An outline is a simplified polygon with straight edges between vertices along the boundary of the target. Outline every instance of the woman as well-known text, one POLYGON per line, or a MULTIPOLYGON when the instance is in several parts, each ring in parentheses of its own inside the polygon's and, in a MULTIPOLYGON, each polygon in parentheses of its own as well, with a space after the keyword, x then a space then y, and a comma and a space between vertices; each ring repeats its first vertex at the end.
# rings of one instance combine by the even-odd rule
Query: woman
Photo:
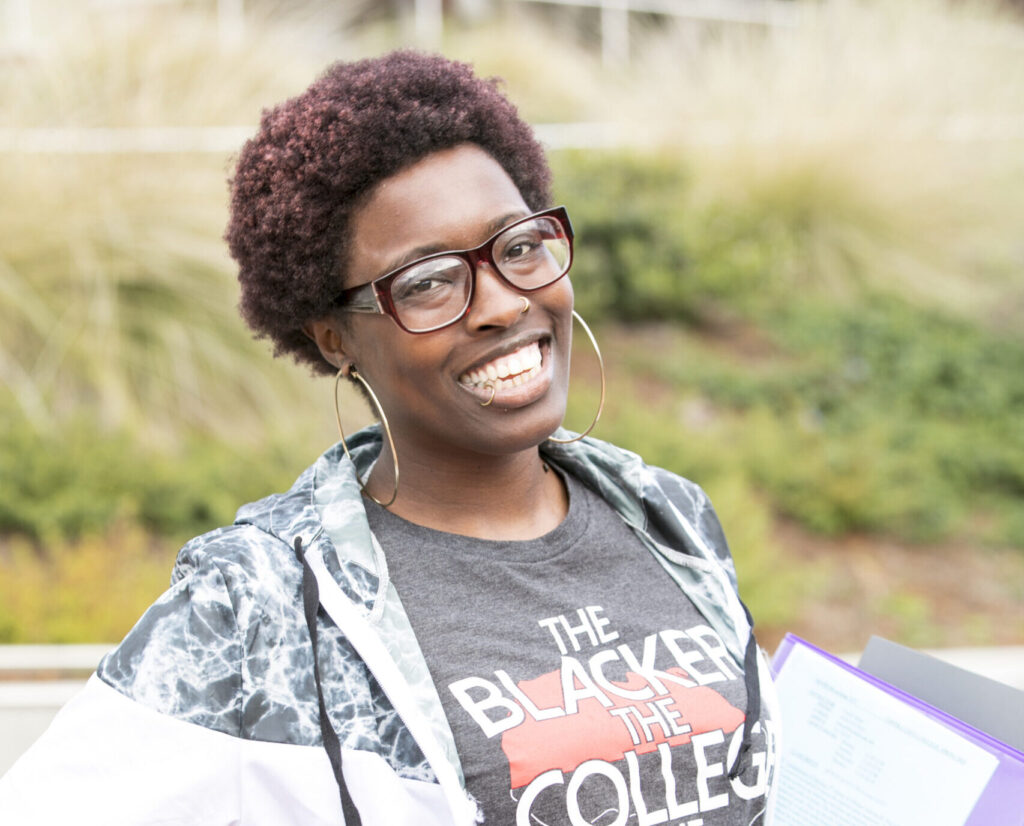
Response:
POLYGON ((277 824, 286 823, 499 824, 745 824, 765 822, 775 752, 768 672, 757 651, 718 521, 701 489, 620 449, 558 429, 565 411, 573 320, 572 231, 565 209, 550 207, 548 165, 530 130, 492 84, 442 58, 397 52, 379 59, 333 66, 302 95, 269 111, 237 162, 227 240, 240 269, 243 315, 256 331, 316 371, 355 381, 378 410, 382 425, 352 435, 319 458, 287 492, 241 508, 235 524, 190 541, 179 555, 171 588, 102 664, 88 686, 0 785, 0 821, 44 823, 277 824))

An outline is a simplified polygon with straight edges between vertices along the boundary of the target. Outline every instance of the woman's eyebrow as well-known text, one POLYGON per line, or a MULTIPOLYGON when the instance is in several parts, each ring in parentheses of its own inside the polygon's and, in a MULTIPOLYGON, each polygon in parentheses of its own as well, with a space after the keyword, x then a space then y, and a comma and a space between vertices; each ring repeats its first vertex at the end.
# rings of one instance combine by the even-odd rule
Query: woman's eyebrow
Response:
MULTIPOLYGON (((390 262, 382 274, 388 274, 400 268, 421 258, 441 252, 457 252, 462 250, 441 244, 425 244, 411 249, 390 262)), ((530 214, 524 210, 516 210, 500 217, 486 225, 487 237, 491 238, 509 224, 530 214)))
POLYGON ((517 210, 506 214, 492 222, 488 226, 488 237, 492 237, 507 225, 519 219, 527 217, 530 213, 524 210, 517 210))
POLYGON ((435 253, 444 252, 450 250, 450 248, 439 244, 430 244, 428 245, 422 245, 412 249, 394 259, 386 266, 382 275, 387 274, 419 259, 435 253))

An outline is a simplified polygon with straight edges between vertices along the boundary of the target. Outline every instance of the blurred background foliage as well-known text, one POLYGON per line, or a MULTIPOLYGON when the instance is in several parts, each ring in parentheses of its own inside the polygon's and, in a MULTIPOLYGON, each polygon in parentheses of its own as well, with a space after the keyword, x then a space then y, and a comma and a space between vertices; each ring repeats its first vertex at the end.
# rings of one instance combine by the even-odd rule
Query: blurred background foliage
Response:
MULTIPOLYGON (((594 324, 609 364, 611 399, 597 434, 706 486, 733 542, 745 597, 770 636, 798 624, 808 605, 827 598, 843 567, 833 556, 793 558, 790 545, 838 549, 852 536, 926 550, 999 557, 1001 601, 1024 601, 1024 83, 1024 22, 1011 6, 934 0, 831 0, 803 5, 794 27, 759 27, 636 18, 629 63, 610 67, 596 55, 592 13, 509 2, 474 20, 448 19, 440 50, 498 76, 528 119, 539 125, 590 122, 617 139, 551 151, 558 201, 568 205, 578 237, 573 277, 579 311, 594 324)), ((251 4, 243 37, 226 40, 207 4, 87 5, 33 3, 37 43, 0 59, 0 311, 0 642, 114 640, 166 584, 175 547, 194 534, 231 521, 237 505, 284 487, 334 438, 329 384, 270 358, 237 319, 234 273, 223 243, 229 152, 44 151, 17 141, 40 130, 211 127, 250 134, 262 107, 299 91, 330 61, 374 54, 409 41, 408 25, 367 4, 251 4)), ((877 593, 879 612, 896 618, 891 634, 918 644, 1024 639, 1024 617, 939 629, 934 606, 909 584, 877 593)), ((596 400, 596 367, 581 343, 567 424, 587 422, 596 400)), ((370 421, 362 402, 350 395, 345 405, 350 427, 370 421)), ((852 643, 878 628, 840 628, 827 638, 852 643)))

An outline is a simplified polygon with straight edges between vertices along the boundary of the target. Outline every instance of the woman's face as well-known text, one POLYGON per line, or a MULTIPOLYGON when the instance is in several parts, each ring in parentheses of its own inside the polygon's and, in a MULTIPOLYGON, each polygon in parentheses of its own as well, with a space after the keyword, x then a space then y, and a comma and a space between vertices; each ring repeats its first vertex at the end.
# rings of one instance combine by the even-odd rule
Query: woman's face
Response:
MULTIPOLYGON (((475 295, 466 316, 454 324, 430 333, 414 335, 401 330, 389 316, 351 313, 338 329, 341 351, 373 388, 385 412, 400 450, 439 453, 507 454, 535 446, 553 432, 563 418, 567 396, 573 295, 568 277, 528 295, 530 307, 524 314, 522 295, 505 285, 485 263, 477 267, 475 295), (540 369, 517 385, 505 382, 485 408, 492 391, 479 383, 489 365, 502 373, 514 355, 524 371, 540 354, 540 369)), ((346 287, 364 284, 410 261, 435 252, 477 247, 502 227, 531 212, 510 177, 492 157, 475 145, 468 144, 434 153, 379 184, 368 201, 354 213, 346 287)))

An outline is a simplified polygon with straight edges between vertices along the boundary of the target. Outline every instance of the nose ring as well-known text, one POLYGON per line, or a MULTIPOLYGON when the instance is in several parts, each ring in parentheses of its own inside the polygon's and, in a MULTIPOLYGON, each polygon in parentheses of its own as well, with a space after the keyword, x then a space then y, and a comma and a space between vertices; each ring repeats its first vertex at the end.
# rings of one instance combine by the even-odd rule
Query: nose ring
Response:
POLYGON ((520 312, 521 314, 525 314, 529 310, 531 305, 528 299, 524 296, 519 296, 523 304, 522 308, 520 312))

